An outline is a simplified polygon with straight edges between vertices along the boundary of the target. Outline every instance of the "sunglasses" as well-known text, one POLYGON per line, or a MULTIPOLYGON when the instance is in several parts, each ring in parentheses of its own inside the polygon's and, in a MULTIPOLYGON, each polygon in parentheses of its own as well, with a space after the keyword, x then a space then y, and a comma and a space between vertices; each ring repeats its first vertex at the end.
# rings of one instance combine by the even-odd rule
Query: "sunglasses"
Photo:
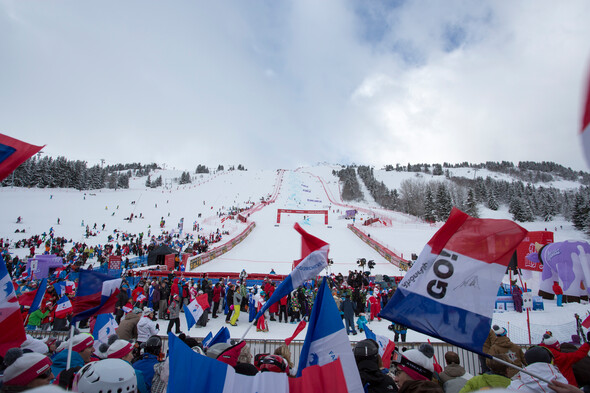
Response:
POLYGON ((38 376, 37 375, 37 379, 49 379, 52 375, 52 371, 50 367, 48 370, 38 376))

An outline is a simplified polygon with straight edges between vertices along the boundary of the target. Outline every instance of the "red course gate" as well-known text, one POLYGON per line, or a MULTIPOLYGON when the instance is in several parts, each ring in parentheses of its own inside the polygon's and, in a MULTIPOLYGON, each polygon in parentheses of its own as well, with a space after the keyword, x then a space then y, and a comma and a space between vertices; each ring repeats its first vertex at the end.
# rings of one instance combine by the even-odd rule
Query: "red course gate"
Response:
POLYGON ((300 210, 282 209, 278 209, 277 212, 277 223, 280 223, 281 214, 284 213, 306 214, 323 214, 325 218, 325 224, 328 225, 328 210, 300 210))

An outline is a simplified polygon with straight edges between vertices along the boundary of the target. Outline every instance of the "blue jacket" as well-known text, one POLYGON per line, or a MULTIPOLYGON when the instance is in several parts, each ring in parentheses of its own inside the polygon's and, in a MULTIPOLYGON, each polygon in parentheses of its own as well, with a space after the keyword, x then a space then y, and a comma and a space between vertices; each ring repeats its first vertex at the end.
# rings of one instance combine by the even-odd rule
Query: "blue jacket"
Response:
POLYGON ((148 392, 151 391, 152 384, 152 380, 155 372, 154 366, 159 363, 157 356, 152 354, 147 353, 147 354, 142 355, 140 359, 133 363, 133 368, 143 374, 145 384, 148 392))
MULTIPOLYGON (((68 350, 65 349, 55 354, 51 359, 52 363, 51 368, 54 375, 56 377, 64 370, 66 369, 67 361, 68 350)), ((80 366, 80 367, 84 366, 85 362, 84 361, 78 352, 72 351, 71 361, 70 364, 70 368, 80 366)))

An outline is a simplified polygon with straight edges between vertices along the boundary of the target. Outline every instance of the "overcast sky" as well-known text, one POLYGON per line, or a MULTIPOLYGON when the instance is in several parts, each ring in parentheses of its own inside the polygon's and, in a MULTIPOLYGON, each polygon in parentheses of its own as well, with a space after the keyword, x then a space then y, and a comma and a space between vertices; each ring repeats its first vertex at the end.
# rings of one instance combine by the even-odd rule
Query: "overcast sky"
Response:
POLYGON ((39 145, 46 144, 45 154, 95 162, 153 162, 191 171, 198 165, 242 164, 249 168, 290 168, 322 162, 382 165, 413 162, 552 161, 586 171, 578 136, 584 87, 590 62, 590 1, 451 1, 354 1, 350 0, 242 1, 0 1, 0 132, 39 145))

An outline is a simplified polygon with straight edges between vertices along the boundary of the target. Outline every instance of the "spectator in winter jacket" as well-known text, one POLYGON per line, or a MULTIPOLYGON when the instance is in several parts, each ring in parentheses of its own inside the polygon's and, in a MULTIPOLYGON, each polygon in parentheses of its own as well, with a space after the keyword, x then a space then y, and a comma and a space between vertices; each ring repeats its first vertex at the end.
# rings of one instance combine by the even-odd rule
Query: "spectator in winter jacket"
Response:
POLYGON ((556 296, 556 303, 558 307, 562 307, 563 305, 562 306, 563 291, 558 282, 559 281, 554 281, 552 288, 556 296))
POLYGON ((237 326, 237 321, 239 317, 241 304, 242 300, 242 296, 240 288, 241 286, 234 291, 233 305, 234 307, 233 314, 231 318, 230 323, 232 326, 237 326))
POLYGON ((121 322, 116 330, 117 336, 121 339, 130 341, 136 339, 138 335, 137 332, 137 327, 138 323, 141 318, 142 310, 138 308, 134 308, 131 312, 127 313, 121 322))
POLYGON ((169 317, 169 325, 168 323, 167 333, 171 333, 173 325, 176 325, 175 334, 181 334, 180 325, 180 320, 179 316, 180 312, 180 300, 179 296, 175 294, 172 298, 172 300, 168 307, 169 317))
POLYGON ((118 325, 120 323, 122 318, 125 314, 123 307, 129 302, 129 298, 127 292, 127 288, 128 288, 126 283, 122 283, 121 288, 117 296, 117 301, 115 305, 115 319, 118 325))
POLYGON ((154 311, 156 312, 159 310, 161 294, 160 291, 160 286, 158 282, 153 280, 152 284, 152 288, 154 289, 151 289, 152 293, 151 298, 151 303, 152 301, 154 311))
MULTIPOLYGON (((574 374, 577 384, 575 384, 581 388, 588 386, 590 388, 590 357, 586 356, 577 362, 572 365, 572 370, 574 374)), ((560 347, 560 351, 564 353, 569 353, 578 351, 578 346, 571 343, 562 343, 560 347)))
POLYGON ((382 364, 382 360, 379 354, 379 346, 374 340, 366 339, 358 342, 354 349, 354 356, 358 369, 362 384, 366 392, 370 393, 385 392, 397 393, 398 389, 394 380, 389 374, 382 372, 381 368, 382 364))
POLYGON ((221 296, 221 286, 220 282, 217 282, 214 287, 213 292, 212 300, 213 304, 212 313, 212 318, 217 318, 217 313, 219 309, 219 307, 221 296))
POLYGON ((553 356, 547 347, 535 346, 527 350, 525 354, 525 360, 528 365, 523 369, 530 372, 532 375, 522 372, 516 374, 507 390, 517 390, 524 393, 533 392, 537 392, 541 393, 548 392, 552 392, 547 383, 533 376, 534 375, 541 377, 549 381, 557 380, 558 382, 567 383, 566 379, 558 369, 552 364, 553 360, 553 356))
POLYGON ((52 307, 51 301, 47 303, 45 311, 41 311, 41 308, 36 310, 29 315, 27 326, 27 330, 35 330, 40 328, 41 321, 49 315, 51 311, 52 307))
POLYGON ((368 322, 366 318, 365 313, 360 313, 356 323, 358 328, 361 333, 364 332, 365 328, 365 327, 368 322))
POLYGON ((349 295, 347 294, 344 300, 341 304, 340 310, 343 314, 346 329, 348 336, 351 332, 354 335, 358 334, 355 329, 354 318, 354 306, 351 300, 349 295))
MULTIPOLYGON (((504 364, 491 359, 487 359, 487 364, 490 371, 480 375, 475 376, 469 380, 459 392, 460 393, 467 393, 483 389, 498 388, 505 388, 510 385, 511 379, 506 376, 508 371, 509 367, 504 364)), ((510 361, 507 355, 503 354, 496 355, 496 357, 504 361, 509 362, 510 361)))
POLYGON ((165 279, 164 281, 160 283, 160 302, 158 311, 158 315, 159 319, 165 319, 167 316, 168 301, 170 294, 170 289, 165 279))
POLYGON ((146 342, 148 338, 154 335, 158 335, 159 327, 153 320, 154 310, 148 307, 145 307, 142 313, 142 317, 139 321, 137 325, 137 331, 138 333, 137 342, 140 343, 146 342))
POLYGON ((439 375, 440 382, 445 392, 446 393, 458 393, 473 375, 467 373, 463 366, 460 365, 460 359, 458 353, 451 351, 445 352, 445 359, 446 365, 443 371, 439 375))
POLYGON ((225 304, 226 316, 225 323, 229 323, 231 316, 233 312, 233 307, 234 285, 231 283, 229 283, 226 292, 225 304))
MULTIPOLYGON (((493 356, 503 354, 507 356, 509 362, 519 367, 523 367, 525 364, 524 354, 521 347, 511 342, 511 340, 507 337, 507 333, 506 329, 497 325, 493 325, 492 329, 494 330, 496 337, 488 353, 493 356)), ((506 377, 511 378, 519 371, 513 368, 508 368, 506 377)))
MULTIPOLYGON (((577 386, 577 382, 572 368, 573 364, 587 356, 590 349, 590 345, 588 342, 583 344, 577 351, 569 353, 565 353, 561 351, 560 345, 559 341, 548 332, 543 335, 542 341, 540 345, 549 349, 553 355, 555 364, 559 369, 567 380, 569 384, 577 386)), ((590 332, 588 332, 588 338, 590 342, 590 332)))

